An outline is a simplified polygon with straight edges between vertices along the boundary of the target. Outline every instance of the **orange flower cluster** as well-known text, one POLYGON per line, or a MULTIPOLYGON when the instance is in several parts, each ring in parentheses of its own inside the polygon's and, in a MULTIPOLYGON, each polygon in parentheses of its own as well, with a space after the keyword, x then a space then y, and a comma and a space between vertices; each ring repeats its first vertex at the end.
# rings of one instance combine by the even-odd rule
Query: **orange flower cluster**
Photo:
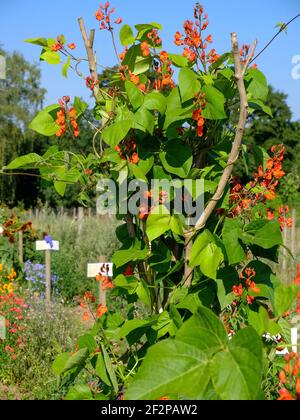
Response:
POLYGON ((286 365, 284 369, 279 373, 279 377, 282 387, 279 391, 280 398, 279 396, 278 400, 282 401, 287 400, 300 400, 300 357, 298 353, 291 352, 285 356, 286 365))
POLYGON ((147 34, 149 41, 145 41, 141 43, 141 51, 143 56, 146 57, 150 56, 151 54, 151 52, 150 47, 154 48, 159 47, 162 45, 162 40, 159 36, 158 34, 158 30, 154 29, 147 34))
MULTIPOLYGON (((297 267, 297 275, 294 281, 295 284, 300 286, 300 262, 297 267)), ((300 297, 299 298, 300 300, 300 297)))
MULTIPOLYGON (((5 352, 10 355, 13 360, 16 360, 18 355, 18 350, 22 349, 24 345, 24 340, 22 337, 22 332, 24 329, 22 322, 24 318, 24 311, 29 308, 25 301, 17 296, 13 293, 4 295, 0 295, 0 315, 6 318, 6 328, 9 334, 6 338, 5 343, 5 352)), ((0 354, 1 352, 1 345, 4 344, 4 340, 0 340, 0 354)))
MULTIPOLYGON (((57 37, 57 42, 51 46, 51 51, 57 52, 63 50, 64 48, 65 41, 65 37, 62 35, 61 35, 57 37)), ((76 44, 74 43, 70 43, 69 45, 68 43, 68 48, 72 50, 73 50, 76 48, 76 44)))
POLYGON ((139 89, 143 92, 146 91, 146 85, 140 81, 140 77, 132 72, 126 64, 126 66, 122 66, 122 65, 119 67, 121 80, 125 82, 125 81, 129 79, 133 84, 137 85, 139 89))
POLYGON ((20 231, 28 235, 33 235, 34 233, 32 227, 32 222, 20 223, 17 217, 13 216, 12 217, 3 223, 2 226, 3 229, 2 236, 7 238, 10 243, 15 243, 15 234, 20 231))
POLYGON ((159 91, 167 89, 173 89, 176 85, 172 78, 174 73, 172 66, 172 61, 168 55, 166 51, 162 51, 159 57, 159 61, 154 61, 154 74, 155 72, 154 80, 152 84, 153 89, 159 91))
POLYGON ((92 91, 94 91, 95 87, 99 85, 99 81, 92 78, 88 76, 85 80, 86 80, 86 87, 90 89, 92 91))
MULTIPOLYGON (((101 3, 99 10, 96 11, 95 14, 97 21, 101 22, 100 29, 100 30, 104 30, 107 29, 108 31, 112 31, 114 29, 112 25, 111 19, 111 15, 115 12, 115 8, 111 8, 109 11, 110 6, 110 2, 106 2, 104 6, 101 3)), ((116 24, 121 24, 123 20, 120 17, 113 22, 116 24)))
MULTIPOLYGON (((85 310, 84 311, 82 318, 83 323, 91 320, 91 318, 95 318, 91 305, 95 303, 96 299, 92 292, 89 291, 85 293, 84 298, 82 302, 80 302, 80 307, 85 310)), ((97 317, 100 318, 105 314, 108 312, 108 308, 103 306, 104 305, 98 305, 96 313, 97 317)))
POLYGON ((197 4, 194 11, 195 22, 187 19, 184 23, 184 35, 178 31, 175 35, 174 43, 178 46, 184 46, 183 56, 188 58, 190 62, 195 62, 198 58, 204 66, 208 63, 212 64, 221 57, 216 53, 215 49, 211 49, 208 53, 207 51, 208 45, 213 42, 212 35, 204 37, 202 33, 206 30, 209 24, 208 15, 204 13, 204 9, 201 5, 197 4))
POLYGON ((140 161, 137 151, 137 144, 135 143, 134 139, 128 139, 115 147, 115 151, 117 151, 122 160, 125 160, 129 159, 130 163, 135 164, 136 164, 140 161))
POLYGON ((69 108, 67 104, 71 101, 69 96, 64 96, 63 98, 59 100, 60 109, 57 113, 57 115, 56 124, 60 127, 56 134, 57 137, 62 137, 66 132, 68 123, 70 127, 72 127, 73 134, 76 138, 80 136, 79 127, 77 121, 77 115, 76 111, 74 107, 69 108))
MULTIPOLYGON (((278 210, 278 220, 280 224, 281 228, 282 231, 285 227, 290 228, 293 226, 293 219, 289 217, 287 217, 290 211, 288 206, 280 206, 278 210)), ((272 209, 268 209, 267 212, 267 219, 270 220, 270 221, 275 219, 275 211, 272 209)))
POLYGON ((157 205, 163 205, 168 199, 168 193, 164 191, 159 191, 158 196, 154 197, 154 194, 152 190, 144 193, 144 199, 141 204, 140 207, 139 219, 142 220, 146 220, 148 217, 150 213, 155 207, 157 205))
MULTIPOLYGON (((258 172, 254 174, 254 181, 250 182, 250 188, 249 189, 243 186, 235 176, 232 180, 232 187, 230 193, 230 202, 235 205, 231 213, 232 217, 242 213, 244 210, 248 210, 259 202, 264 203, 268 200, 273 201, 276 197, 276 188, 278 187, 280 179, 286 175, 282 168, 282 164, 284 157, 285 148, 281 143, 280 145, 271 147, 272 156, 268 161, 266 165, 266 170, 264 170, 262 166, 259 165, 258 172), (254 192, 255 187, 261 187, 261 192, 254 192)), ((285 225, 291 225, 291 219, 284 220, 285 225)), ((272 218, 272 214, 270 211, 268 218, 272 218)), ((282 218, 279 221, 283 222, 282 218)), ((282 214, 278 216, 282 217, 282 216, 282 214)))
POLYGON ((247 304, 252 305, 255 299, 254 295, 249 295, 249 292, 254 294, 257 295, 260 293, 260 289, 257 286, 253 279, 256 275, 255 269, 247 268, 243 274, 243 271, 240 275, 240 279, 243 281, 238 285, 233 286, 232 291, 236 298, 240 298, 243 297, 245 290, 246 294, 247 304))
POLYGON ((197 133, 198 137, 203 137, 204 131, 205 120, 202 114, 203 113, 203 109, 206 105, 205 95, 203 94, 198 94, 196 97, 196 103, 197 109, 193 112, 192 119, 197 122, 197 133))

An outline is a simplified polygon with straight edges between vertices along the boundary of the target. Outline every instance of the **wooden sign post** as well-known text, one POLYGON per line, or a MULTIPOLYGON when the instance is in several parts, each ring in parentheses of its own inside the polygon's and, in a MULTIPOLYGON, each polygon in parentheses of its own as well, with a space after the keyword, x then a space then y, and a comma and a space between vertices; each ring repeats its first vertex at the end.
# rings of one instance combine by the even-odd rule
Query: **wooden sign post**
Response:
POLYGON ((49 242, 43 241, 36 241, 36 250, 39 251, 44 251, 45 253, 45 273, 46 279, 45 277, 46 285, 46 301, 50 303, 51 301, 51 294, 52 296, 51 289, 51 252, 54 251, 59 251, 59 242, 57 241, 52 241, 51 245, 49 242))
MULTIPOLYGON (((107 263, 106 261, 106 257, 104 256, 100 256, 99 261, 99 263, 92 263, 88 264, 87 269, 87 277, 90 278, 95 278, 100 274, 111 279, 113 278, 113 263, 107 263)), ((102 286, 102 282, 99 282, 99 304, 103 306, 103 307, 107 306, 106 299, 106 293, 103 289, 102 286)))
POLYGON ((19 232, 18 230, 18 258, 21 266, 23 267, 24 261, 23 244, 23 233, 21 229, 19 232))
POLYGON ((6 336, 6 321, 5 317, 1 316, 0 317, 0 340, 5 340, 6 336))

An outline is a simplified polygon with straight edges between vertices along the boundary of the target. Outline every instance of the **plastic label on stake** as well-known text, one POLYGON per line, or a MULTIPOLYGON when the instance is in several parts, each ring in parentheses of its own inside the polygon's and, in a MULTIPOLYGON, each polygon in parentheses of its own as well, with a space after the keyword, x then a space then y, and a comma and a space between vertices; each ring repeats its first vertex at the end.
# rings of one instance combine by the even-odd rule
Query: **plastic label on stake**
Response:
POLYGON ((87 277, 90 278, 94 278, 101 272, 103 275, 109 277, 113 277, 113 263, 92 263, 87 265, 87 277), (105 270, 105 274, 104 272, 102 273, 101 270, 104 266, 105 270))
POLYGON ((59 243, 58 241, 54 241, 52 242, 52 246, 51 248, 51 244, 45 241, 36 241, 36 251, 48 251, 46 250, 55 251, 59 251, 59 243))
POLYGON ((6 321, 4 317, 2 316, 0 316, 0 339, 5 340, 6 336, 6 321))

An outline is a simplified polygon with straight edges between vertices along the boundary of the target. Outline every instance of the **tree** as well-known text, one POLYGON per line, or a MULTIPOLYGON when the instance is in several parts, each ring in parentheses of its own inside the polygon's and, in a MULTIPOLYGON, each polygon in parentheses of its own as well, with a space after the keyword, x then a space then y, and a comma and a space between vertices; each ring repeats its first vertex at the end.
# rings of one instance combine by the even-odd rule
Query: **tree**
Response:
MULTIPOLYGON (((37 111, 41 109, 46 91, 40 86, 41 82, 41 74, 38 67, 29 63, 18 53, 14 53, 10 54, 0 48, 0 54, 6 58, 6 80, 0 80, 0 165, 3 166, 19 155, 30 152, 34 150, 39 150, 39 143, 38 136, 31 131, 27 130, 27 126, 37 111)), ((0 201, 12 206, 22 200, 27 206, 34 201, 38 185, 38 180, 33 177, 10 177, 6 176, 0 178, 0 201)))

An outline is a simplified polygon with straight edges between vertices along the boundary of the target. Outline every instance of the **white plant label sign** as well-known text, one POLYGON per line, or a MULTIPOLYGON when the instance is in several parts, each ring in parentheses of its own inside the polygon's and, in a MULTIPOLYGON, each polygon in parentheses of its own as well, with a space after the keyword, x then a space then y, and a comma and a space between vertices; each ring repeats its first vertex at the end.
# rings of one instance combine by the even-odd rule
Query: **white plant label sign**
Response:
POLYGON ((4 317, 2 316, 0 316, 0 339, 5 340, 6 336, 6 321, 4 317))
POLYGON ((36 251, 46 251, 50 250, 51 251, 59 251, 59 242, 57 241, 53 241, 52 244, 52 248, 51 246, 48 242, 44 241, 36 241, 36 251))
POLYGON ((89 263, 87 267, 87 277, 90 278, 94 278, 100 273, 104 275, 102 276, 113 277, 113 263, 89 263))

